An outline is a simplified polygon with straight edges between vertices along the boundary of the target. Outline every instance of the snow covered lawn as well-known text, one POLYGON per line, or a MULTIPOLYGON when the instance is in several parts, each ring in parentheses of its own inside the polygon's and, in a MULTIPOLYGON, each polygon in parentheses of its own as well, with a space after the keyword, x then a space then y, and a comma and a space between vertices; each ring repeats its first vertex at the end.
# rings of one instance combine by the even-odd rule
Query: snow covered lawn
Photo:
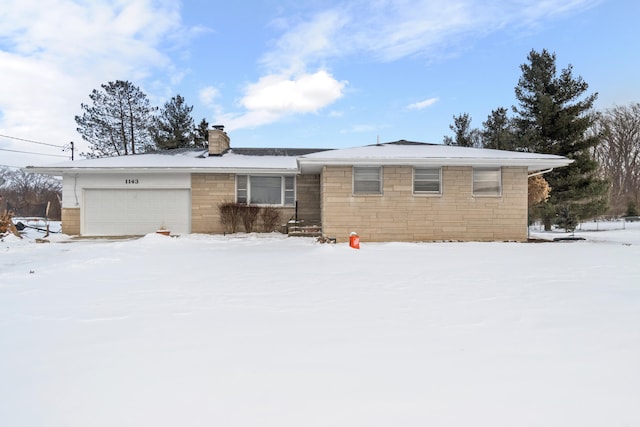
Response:
POLYGON ((410 243, 362 244, 358 252, 345 244, 321 245, 312 239, 254 235, 224 236, 187 235, 175 239, 153 234, 140 239, 119 241, 86 240, 67 242, 64 236, 52 236, 53 243, 41 244, 8 236, 0 245, 0 425, 9 427, 316 426, 640 426, 640 224, 630 224, 623 230, 577 233, 588 240, 569 243, 410 243))

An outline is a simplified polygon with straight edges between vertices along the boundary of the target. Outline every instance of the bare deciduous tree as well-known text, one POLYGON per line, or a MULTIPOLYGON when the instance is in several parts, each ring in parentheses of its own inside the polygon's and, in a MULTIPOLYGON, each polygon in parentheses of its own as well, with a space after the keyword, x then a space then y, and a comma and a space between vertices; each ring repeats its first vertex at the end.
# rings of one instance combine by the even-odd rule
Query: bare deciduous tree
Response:
POLYGON ((628 106, 617 106, 606 110, 600 114, 594 128, 601 139, 601 144, 595 148, 595 156, 600 164, 602 174, 611 181, 610 198, 610 204, 613 214, 622 214, 632 205, 636 206, 640 205, 640 103, 634 103, 628 106))
MULTIPOLYGON (((49 208, 48 216, 52 219, 60 219, 60 206, 59 202, 61 194, 62 185, 59 180, 44 175, 29 173, 21 169, 14 170, 7 168, 0 168, 0 175, 6 181, 0 190, 7 208, 17 216, 45 216, 45 211, 48 204, 49 208)), ((0 205, 0 210, 5 208, 0 205)))

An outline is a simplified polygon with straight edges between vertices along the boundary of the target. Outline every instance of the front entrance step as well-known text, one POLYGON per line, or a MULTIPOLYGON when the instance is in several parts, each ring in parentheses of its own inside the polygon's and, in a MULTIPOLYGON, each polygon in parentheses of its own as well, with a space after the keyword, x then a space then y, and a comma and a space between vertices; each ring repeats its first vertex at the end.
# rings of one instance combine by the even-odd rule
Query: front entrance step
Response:
POLYGON ((289 236, 306 237, 318 237, 322 236, 322 229, 321 225, 316 224, 310 225, 304 225, 302 221, 290 221, 287 228, 289 236))

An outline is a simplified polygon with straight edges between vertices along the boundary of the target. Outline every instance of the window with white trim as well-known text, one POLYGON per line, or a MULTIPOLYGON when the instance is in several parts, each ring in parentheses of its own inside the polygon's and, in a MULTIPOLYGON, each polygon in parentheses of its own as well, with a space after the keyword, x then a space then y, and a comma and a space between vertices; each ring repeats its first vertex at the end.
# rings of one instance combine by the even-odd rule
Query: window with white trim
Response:
POLYGON ((415 167, 413 170, 413 190, 414 194, 441 194, 441 168, 429 168, 415 167))
POLYGON ((353 194, 382 194, 382 167, 359 167, 353 166, 353 194))
POLYGON ((248 204, 265 205, 293 206, 295 203, 295 176, 272 176, 250 175, 237 175, 236 180, 236 199, 238 203, 248 204))
POLYGON ((474 196, 501 196, 501 168, 473 168, 473 192, 474 196))

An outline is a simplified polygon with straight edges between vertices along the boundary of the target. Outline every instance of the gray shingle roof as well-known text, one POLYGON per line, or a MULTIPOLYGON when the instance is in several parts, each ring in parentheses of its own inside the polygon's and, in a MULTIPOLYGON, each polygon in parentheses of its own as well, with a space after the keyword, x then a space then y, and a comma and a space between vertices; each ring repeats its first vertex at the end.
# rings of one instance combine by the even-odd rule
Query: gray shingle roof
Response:
POLYGON ((229 151, 236 154, 251 156, 293 156, 295 157, 329 150, 331 149, 297 148, 252 148, 233 148, 229 151))

